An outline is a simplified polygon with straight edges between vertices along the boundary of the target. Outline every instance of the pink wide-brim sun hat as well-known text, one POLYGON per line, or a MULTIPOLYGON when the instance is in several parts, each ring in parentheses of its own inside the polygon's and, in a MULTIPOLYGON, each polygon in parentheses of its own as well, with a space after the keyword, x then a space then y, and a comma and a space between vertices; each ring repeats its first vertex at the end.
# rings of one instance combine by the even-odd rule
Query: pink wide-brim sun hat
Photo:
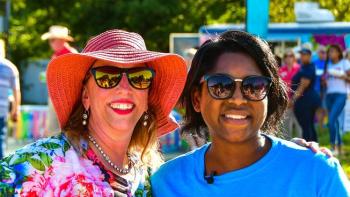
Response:
POLYGON ((85 76, 95 60, 102 60, 117 63, 122 67, 129 67, 135 64, 144 63, 155 70, 155 77, 152 82, 152 86, 149 93, 148 104, 155 114, 158 128, 157 127, 158 137, 176 129, 178 125, 169 115, 176 104, 183 90, 186 81, 187 71, 185 60, 180 56, 175 54, 156 52, 147 50, 143 39, 139 34, 128 32, 121 30, 109 30, 89 40, 86 46, 81 53, 73 53, 60 56, 50 61, 47 71, 47 79, 48 91, 57 115, 61 128, 64 128, 77 102, 81 100, 81 95, 85 76))

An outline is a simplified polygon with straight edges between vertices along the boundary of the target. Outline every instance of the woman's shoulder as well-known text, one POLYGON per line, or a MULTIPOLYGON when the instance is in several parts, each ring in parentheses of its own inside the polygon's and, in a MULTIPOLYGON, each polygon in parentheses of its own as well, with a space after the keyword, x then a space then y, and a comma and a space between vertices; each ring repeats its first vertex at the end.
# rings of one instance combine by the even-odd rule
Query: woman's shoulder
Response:
POLYGON ((193 170, 193 168, 198 168, 200 163, 204 161, 204 155, 207 149, 210 144, 206 144, 194 150, 187 153, 181 155, 164 163, 159 169, 155 171, 151 178, 152 181, 156 179, 160 180, 167 176, 169 176, 176 177, 176 173, 184 173, 184 172, 193 170))
POLYGON ((46 138, 40 139, 17 150, 12 154, 2 160, 3 162, 7 162, 10 165, 15 165, 26 161, 30 161, 32 157, 37 156, 38 156, 42 159, 45 159, 45 156, 50 157, 54 155, 64 155, 64 154, 70 147, 69 143, 68 142, 63 134, 59 134, 59 135, 46 138))
POLYGON ((345 58, 345 59, 342 60, 343 64, 344 70, 347 71, 350 69, 350 61, 349 60, 345 58))
POLYGON ((34 175, 39 175, 45 173, 51 166, 55 158, 59 158, 63 157, 66 151, 71 147, 65 138, 61 133, 60 135, 50 137, 38 140, 36 142, 29 144, 22 148, 17 150, 12 154, 6 157, 0 161, 0 178, 1 182, 0 187, 0 197, 3 193, 5 195, 13 194, 15 188, 25 182, 31 179, 37 177, 34 175))
POLYGON ((329 62, 329 66, 332 67, 346 68, 345 69, 350 65, 350 61, 348 59, 344 58, 345 59, 342 59, 336 63, 334 63, 331 61, 329 62))
POLYGON ((282 173, 290 177, 294 176, 293 180, 308 180, 308 184, 316 189, 321 196, 348 196, 349 192, 348 181, 344 172, 339 162, 336 158, 327 156, 320 152, 315 153, 309 149, 298 145, 292 142, 275 137, 269 136, 272 141, 272 149, 274 149, 275 156, 271 161, 271 165, 269 169, 276 171, 278 169, 282 173))
POLYGON ((338 159, 334 157, 330 157, 320 152, 315 153, 309 149, 299 146, 291 142, 283 144, 283 155, 280 161, 283 159, 287 167, 293 167, 299 170, 294 172, 295 173, 303 174, 304 177, 312 177, 315 182, 319 183, 319 187, 323 187, 324 191, 336 191, 340 193, 334 194, 334 196, 344 196, 344 193, 350 192, 348 188, 349 183, 347 179, 344 171, 338 159), (299 166, 296 168, 294 167, 299 166))
POLYGON ((336 158, 332 157, 330 157, 321 152, 314 152, 308 148, 301 146, 300 146, 295 143, 280 138, 269 136, 272 141, 273 144, 280 149, 280 157, 284 157, 285 161, 288 162, 293 162, 289 160, 294 160, 298 162, 300 165, 305 164, 305 166, 310 166, 308 167, 314 166, 318 168, 329 169, 334 168, 338 168, 339 166, 339 162, 336 158))

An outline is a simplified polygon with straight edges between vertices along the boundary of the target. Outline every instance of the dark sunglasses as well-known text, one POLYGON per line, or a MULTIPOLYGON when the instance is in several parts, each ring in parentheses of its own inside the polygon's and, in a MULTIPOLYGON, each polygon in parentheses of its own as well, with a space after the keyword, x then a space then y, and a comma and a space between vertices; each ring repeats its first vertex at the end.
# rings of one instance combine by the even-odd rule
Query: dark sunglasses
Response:
POLYGON ((210 94, 214 99, 218 99, 220 100, 227 99, 232 97, 236 88, 236 82, 241 82, 241 86, 240 89, 242 94, 245 99, 252 101, 261 101, 267 96, 271 86, 271 78, 263 76, 248 76, 243 79, 237 79, 227 74, 215 74, 211 75, 204 75, 201 81, 201 83, 205 81, 207 82, 207 87, 210 94))
POLYGON ((125 73, 129 83, 133 88, 142 90, 150 88, 153 79, 155 75, 155 71, 151 68, 147 67, 127 68, 120 68, 112 66, 101 66, 103 67, 99 67, 91 68, 90 71, 94 78, 96 83, 100 88, 107 89, 113 88, 117 86, 121 80, 123 76, 124 72, 125 73))

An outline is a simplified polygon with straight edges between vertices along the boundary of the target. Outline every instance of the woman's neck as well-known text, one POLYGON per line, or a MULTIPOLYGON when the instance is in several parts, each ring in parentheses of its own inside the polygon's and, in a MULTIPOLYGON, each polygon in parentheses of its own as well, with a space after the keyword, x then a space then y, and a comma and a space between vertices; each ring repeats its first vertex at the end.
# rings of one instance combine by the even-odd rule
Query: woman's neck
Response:
MULTIPOLYGON (((132 130, 131 132, 124 132, 126 133, 130 133, 130 136, 126 136, 123 138, 119 138, 115 136, 113 136, 113 134, 118 133, 115 129, 109 128, 103 128, 97 125, 89 125, 89 135, 93 137, 98 145, 101 147, 103 152, 108 156, 111 161, 119 167, 125 166, 128 162, 127 153, 132 134, 132 130)), ((108 164, 103 157, 99 150, 90 142, 90 147, 93 149, 96 154, 104 164, 108 164)))
POLYGON ((215 171, 217 175, 240 169, 247 167, 254 163, 264 156, 269 150, 271 146, 271 142, 264 136, 258 134, 258 135, 246 141, 234 143, 213 138, 212 144, 211 145, 205 156, 205 160, 206 174, 209 174, 215 171))

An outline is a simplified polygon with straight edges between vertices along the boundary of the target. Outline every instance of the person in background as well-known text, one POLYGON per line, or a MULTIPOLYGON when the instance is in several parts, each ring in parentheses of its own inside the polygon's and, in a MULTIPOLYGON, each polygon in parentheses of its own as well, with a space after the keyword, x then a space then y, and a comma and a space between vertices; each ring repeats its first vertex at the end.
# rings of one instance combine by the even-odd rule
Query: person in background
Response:
POLYGON ((317 59, 313 62, 315 66, 316 72, 316 78, 314 86, 314 88, 317 92, 322 93, 321 90, 321 77, 324 71, 324 69, 327 57, 327 50, 325 46, 321 45, 319 45, 317 49, 317 59))
POLYGON ((330 45, 327 54, 327 62, 325 68, 325 83, 327 87, 326 96, 326 102, 328 113, 329 119, 328 124, 329 128, 330 136, 331 149, 333 150, 335 155, 339 154, 340 156, 342 153, 342 139, 340 129, 340 124, 339 118, 345 106, 347 98, 347 90, 350 80, 350 65, 349 60, 343 59, 342 48, 338 45, 330 45))
POLYGON ((349 47, 346 51, 345 57, 349 62, 350 60, 350 49, 349 47))
MULTIPOLYGON (((297 72, 299 71, 300 67, 300 66, 296 61, 295 55, 292 50, 288 50, 284 55, 283 59, 284 61, 284 65, 279 68, 279 74, 282 79, 286 84, 288 89, 288 99, 290 100, 292 96, 291 86, 292 82, 292 79, 297 72)), ((289 138, 293 137, 293 129, 295 128, 297 138, 302 136, 302 130, 294 114, 292 105, 288 105, 288 108, 285 115, 284 125, 284 129, 287 131, 287 135, 289 138)))
MULTIPOLYGON (((340 127, 340 131, 342 135, 346 133, 347 132, 344 127, 345 127, 346 110, 346 109, 346 104, 340 116, 339 117, 340 127)), ((345 55, 345 59, 349 61, 350 63, 350 48, 348 48, 347 50, 346 48, 345 55)), ((348 88, 348 96, 350 93, 350 86, 346 87, 348 88)), ((350 99, 350 97, 347 98, 350 99)), ((348 99, 347 102, 349 102, 348 99)))
POLYGON ((320 95, 321 101, 321 106, 317 109, 316 114, 319 125, 319 128, 321 132, 323 128, 324 119, 326 115, 326 111, 325 94, 325 89, 321 84, 321 76, 322 76, 324 72, 324 68, 327 56, 327 51, 325 46, 321 45, 319 45, 317 49, 317 59, 313 62, 315 66, 316 72, 316 76, 314 86, 315 91, 320 95))
POLYGON ((321 101, 319 96, 314 89, 314 84, 316 76, 315 65, 311 61, 312 50, 305 48, 300 49, 301 60, 301 67, 297 74, 292 78, 292 88, 294 92, 291 101, 294 108, 294 112, 297 119, 303 131, 303 138, 308 141, 313 141, 317 142, 317 135, 314 124, 314 119, 316 111, 319 107, 321 105, 321 101))
POLYGON ((48 40, 50 46, 54 53, 53 54, 51 58, 52 59, 61 55, 63 55, 69 53, 77 53, 76 49, 70 46, 69 42, 73 42, 75 40, 69 34, 69 30, 67 27, 56 25, 54 25, 49 28, 49 32, 44 33, 41 37, 42 40, 48 40))
MULTIPOLYGON (((54 25, 49 28, 49 32, 44 33, 41 37, 42 40, 48 40, 50 46, 54 53, 52 54, 51 59, 53 59, 59 56, 70 53, 77 53, 76 49, 70 46, 69 42, 71 42, 75 40, 69 34, 69 30, 67 27, 56 25, 54 25)), ((47 127, 45 132, 46 134, 45 135, 49 136, 53 135, 58 134, 60 130, 57 118, 54 111, 52 103, 50 99, 48 99, 48 104, 47 127)))
POLYGON ((10 117, 12 121, 16 122, 18 118, 20 107, 21 102, 21 98, 19 78, 19 74, 18 70, 14 64, 1 56, 0 61, 0 159, 4 158, 4 153, 6 146, 7 132, 7 128, 6 124, 7 122, 7 118, 10 106, 10 102, 8 97, 10 89, 12 91, 13 99, 13 105, 11 106, 10 117))

